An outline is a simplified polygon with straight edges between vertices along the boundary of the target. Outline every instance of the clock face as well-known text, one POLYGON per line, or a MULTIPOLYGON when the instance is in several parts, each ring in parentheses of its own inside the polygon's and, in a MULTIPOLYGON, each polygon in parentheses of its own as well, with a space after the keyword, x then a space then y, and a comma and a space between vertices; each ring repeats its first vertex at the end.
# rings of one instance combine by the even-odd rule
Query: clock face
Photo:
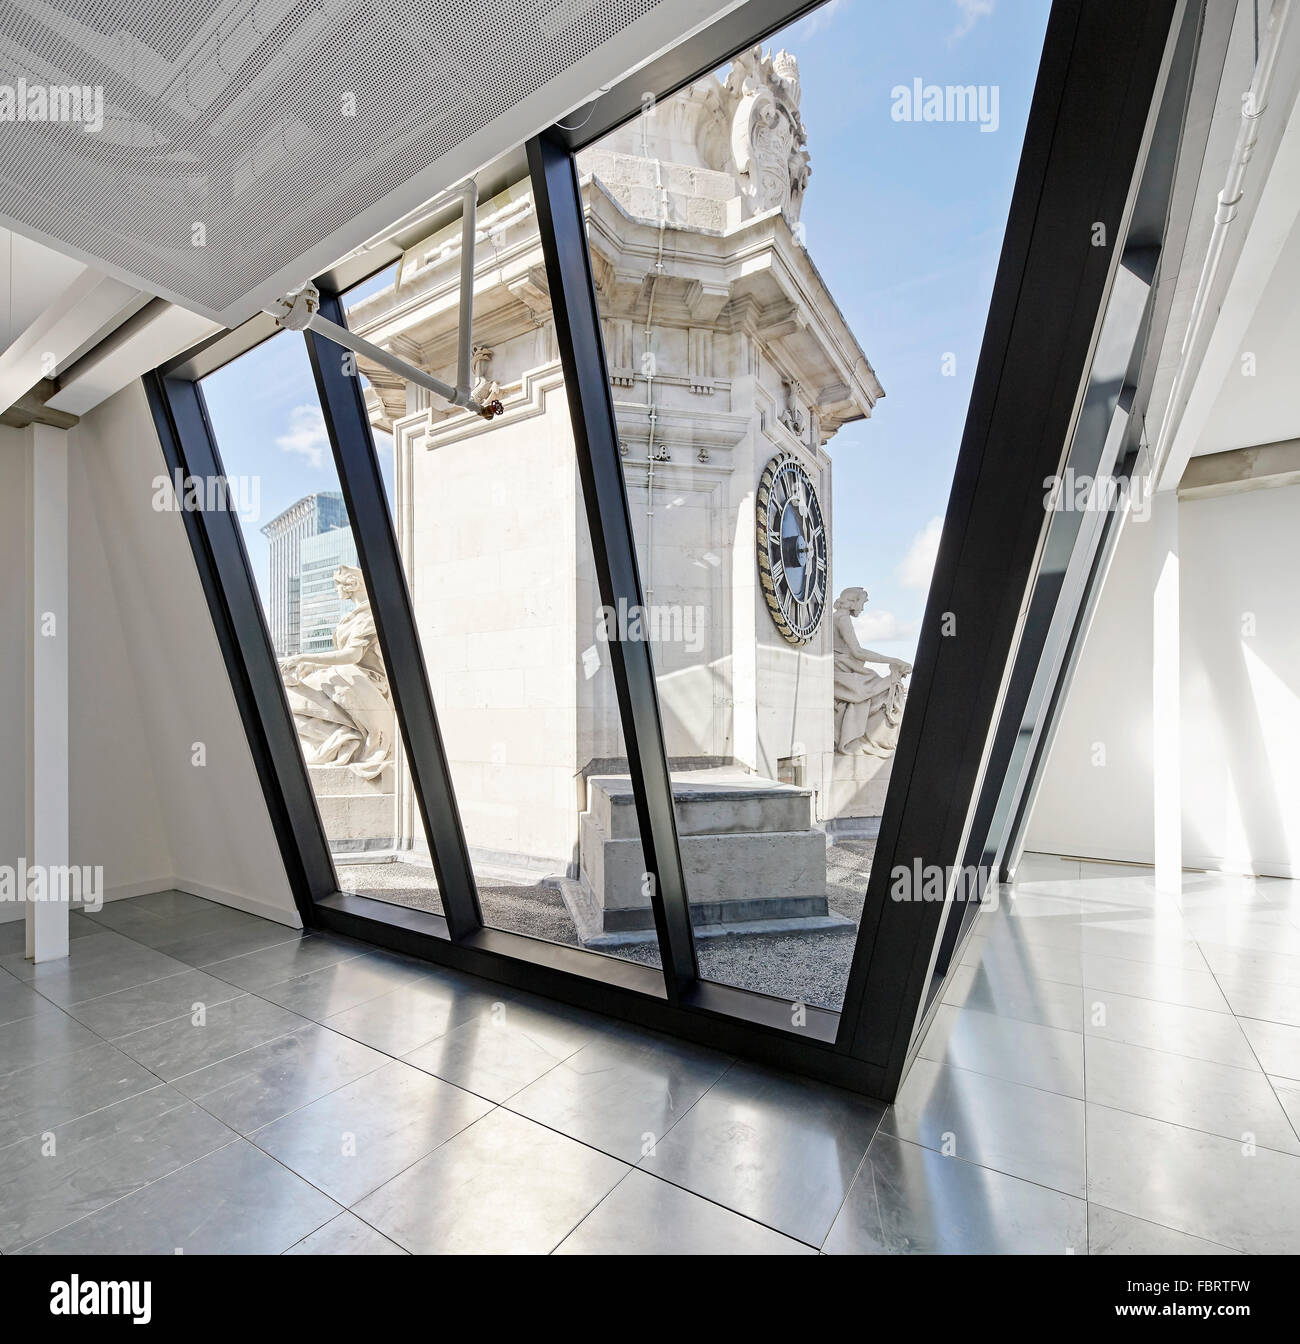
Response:
POLYGON ((806 644, 817 631, 825 606, 828 579, 826 530, 820 504, 811 478, 793 456, 781 453, 768 463, 760 480, 757 498, 757 547, 760 582, 774 622, 786 641, 794 645, 806 644))

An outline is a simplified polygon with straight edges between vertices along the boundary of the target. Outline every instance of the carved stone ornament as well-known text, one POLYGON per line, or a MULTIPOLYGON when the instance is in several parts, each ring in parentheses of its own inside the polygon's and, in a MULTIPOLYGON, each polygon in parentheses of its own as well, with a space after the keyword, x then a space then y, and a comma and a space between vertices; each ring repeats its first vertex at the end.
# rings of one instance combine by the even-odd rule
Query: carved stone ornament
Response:
POLYGON ((333 633, 333 649, 292 654, 279 660, 288 701, 308 766, 345 765, 361 780, 376 780, 393 762, 394 727, 392 707, 375 624, 360 568, 342 564, 332 577, 339 597, 352 600, 356 605, 341 618, 333 633))
POLYGON ((791 223, 797 222, 810 172, 806 133, 799 111, 801 92, 797 60, 783 49, 774 56, 765 55, 758 46, 736 58, 728 74, 725 88, 737 100, 731 122, 731 148, 739 173, 747 180, 743 189, 756 214, 780 207, 791 223))

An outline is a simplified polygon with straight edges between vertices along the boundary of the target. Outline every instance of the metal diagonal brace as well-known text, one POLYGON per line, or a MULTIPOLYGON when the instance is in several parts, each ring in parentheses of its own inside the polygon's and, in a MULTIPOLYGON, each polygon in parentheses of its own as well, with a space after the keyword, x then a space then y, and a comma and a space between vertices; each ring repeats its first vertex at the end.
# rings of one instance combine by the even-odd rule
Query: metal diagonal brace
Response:
POLYGON ((284 296, 266 310, 282 329, 302 331, 309 329, 341 346, 363 355, 402 377, 423 387, 453 405, 464 407, 489 420, 504 413, 500 400, 482 403, 471 395, 469 383, 471 364, 476 187, 471 182, 463 190, 461 273, 459 306, 457 387, 450 385, 377 345, 320 315, 320 296, 317 288, 310 284, 297 292, 284 296))

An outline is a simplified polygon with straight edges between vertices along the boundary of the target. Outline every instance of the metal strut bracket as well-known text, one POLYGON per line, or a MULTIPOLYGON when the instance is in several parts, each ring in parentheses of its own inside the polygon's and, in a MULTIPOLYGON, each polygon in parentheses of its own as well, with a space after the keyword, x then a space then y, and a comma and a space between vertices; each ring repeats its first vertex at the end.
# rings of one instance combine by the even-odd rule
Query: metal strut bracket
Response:
POLYGON ((460 196, 463 200, 461 262, 457 354, 457 385, 453 386, 429 374, 391 352, 322 317, 319 312, 320 296, 316 286, 309 284, 294 293, 284 296, 266 310, 282 329, 301 331, 309 329, 341 346, 363 355, 402 377, 423 387, 453 405, 464 407, 489 420, 504 413, 500 400, 480 403, 470 393, 474 259, 477 188, 472 181, 434 204, 460 196))

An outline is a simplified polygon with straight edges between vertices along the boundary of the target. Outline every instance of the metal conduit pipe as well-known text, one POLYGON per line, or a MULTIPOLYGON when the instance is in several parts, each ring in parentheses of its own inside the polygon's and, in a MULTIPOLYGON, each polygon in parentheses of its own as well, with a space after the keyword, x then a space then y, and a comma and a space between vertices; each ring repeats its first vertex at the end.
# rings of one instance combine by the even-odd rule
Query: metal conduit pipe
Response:
POLYGON ((1240 203, 1244 195, 1246 174, 1257 142, 1260 124, 1277 69, 1281 41, 1292 12, 1293 0, 1275 0, 1259 51, 1251 83, 1243 102, 1242 114, 1224 185, 1218 194, 1213 229, 1196 290, 1171 393, 1153 457, 1152 487, 1158 484, 1195 380, 1193 373, 1218 313, 1218 304, 1211 301, 1226 246, 1229 228, 1238 216, 1240 203))
POLYGON ((462 217, 456 387, 452 386, 394 354, 320 315, 320 295, 316 287, 310 284, 293 294, 284 296, 267 311, 283 329, 310 330, 355 353, 363 355, 407 380, 427 389, 450 404, 466 408, 489 420, 503 413, 501 401, 481 403, 472 396, 469 383, 471 372, 473 289, 476 221, 477 184, 472 180, 423 208, 426 213, 459 198, 462 202, 462 217))

